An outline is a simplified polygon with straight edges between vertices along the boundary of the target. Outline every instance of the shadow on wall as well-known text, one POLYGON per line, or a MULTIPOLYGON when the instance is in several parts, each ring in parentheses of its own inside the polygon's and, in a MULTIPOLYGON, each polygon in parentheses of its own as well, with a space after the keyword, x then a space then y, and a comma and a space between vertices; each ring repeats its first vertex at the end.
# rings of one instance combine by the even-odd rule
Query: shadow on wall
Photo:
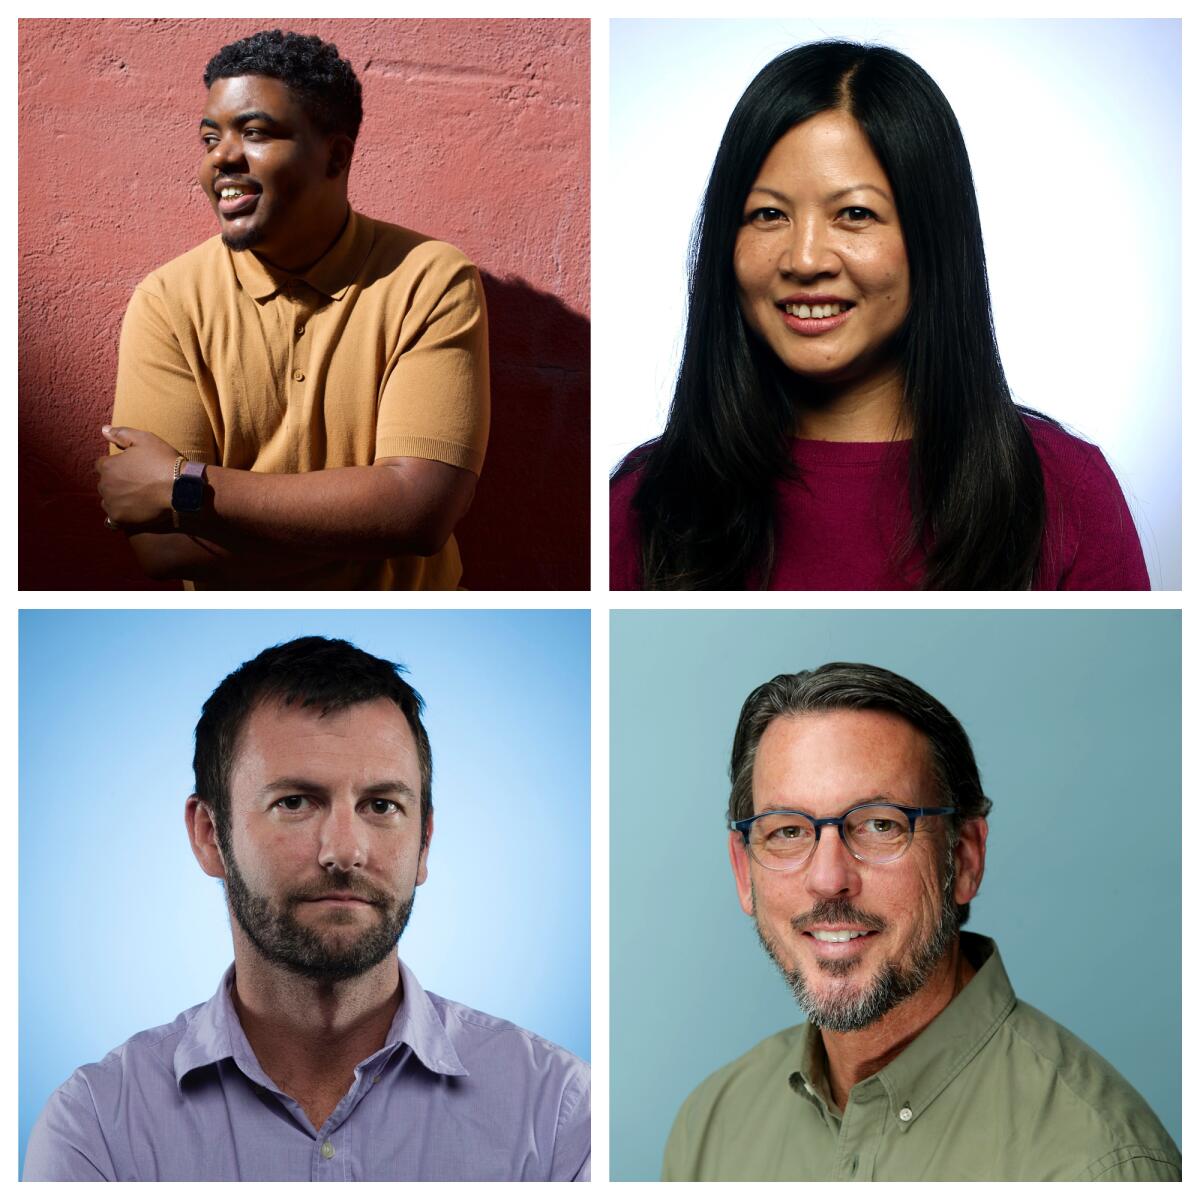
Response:
MULTIPOLYGON (((503 280, 483 272, 489 315, 492 385, 492 422, 488 455, 472 509, 457 531, 464 564, 464 585, 472 589, 584 589, 588 587, 589 321, 518 279, 503 280)), ((91 330, 92 347, 76 347, 83 360, 64 363, 54 329, 37 319, 35 297, 23 296, 19 358, 19 588, 24 589, 174 589, 180 585, 152 581, 142 574, 124 537, 105 530, 91 462, 105 451, 98 427, 110 418, 122 300, 113 326, 91 330)))

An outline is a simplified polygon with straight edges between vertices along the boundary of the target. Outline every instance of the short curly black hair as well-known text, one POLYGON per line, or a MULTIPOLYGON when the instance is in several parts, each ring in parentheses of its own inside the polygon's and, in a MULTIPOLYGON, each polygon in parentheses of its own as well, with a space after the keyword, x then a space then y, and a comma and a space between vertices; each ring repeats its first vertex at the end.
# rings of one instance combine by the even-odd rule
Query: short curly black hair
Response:
POLYGON ((361 85, 349 62, 339 56, 337 47, 318 38, 275 29, 257 33, 224 46, 206 65, 203 81, 207 89, 218 79, 249 75, 260 75, 279 79, 295 92, 310 119, 323 133, 343 133, 356 140, 363 116, 361 85))

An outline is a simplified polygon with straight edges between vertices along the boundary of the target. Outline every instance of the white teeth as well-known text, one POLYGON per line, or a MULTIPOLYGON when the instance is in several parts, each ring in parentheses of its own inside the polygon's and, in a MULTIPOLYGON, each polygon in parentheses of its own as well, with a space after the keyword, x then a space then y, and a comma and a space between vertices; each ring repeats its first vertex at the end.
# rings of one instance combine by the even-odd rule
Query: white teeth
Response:
POLYGON ((849 309, 851 305, 844 302, 821 305, 787 304, 783 307, 787 313, 801 319, 818 318, 827 318, 841 313, 849 309))
POLYGON ((815 939, 824 942, 846 942, 855 938, 866 936, 868 931, 840 930, 836 931, 818 930, 809 930, 815 939))
POLYGON ((242 196, 244 193, 243 189, 232 187, 221 188, 220 196, 223 200, 242 196))

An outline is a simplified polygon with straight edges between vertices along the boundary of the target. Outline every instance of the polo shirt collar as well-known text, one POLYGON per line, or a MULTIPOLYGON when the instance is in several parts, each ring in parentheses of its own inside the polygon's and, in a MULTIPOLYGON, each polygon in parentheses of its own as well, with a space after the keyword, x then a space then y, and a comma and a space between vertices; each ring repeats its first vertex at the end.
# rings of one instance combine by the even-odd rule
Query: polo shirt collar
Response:
POLYGON ((303 283, 333 300, 341 300, 358 275, 370 252, 373 236, 370 224, 351 209, 345 228, 324 256, 302 274, 283 271, 266 263, 251 251, 229 252, 237 278, 243 289, 257 301, 265 300, 290 284, 303 283))
MULTIPOLYGON (((888 1094, 890 1110, 897 1115, 906 1108, 912 1116, 896 1123, 902 1131, 913 1127, 933 1101, 983 1048, 1015 1006, 1016 997, 993 940, 968 932, 960 933, 963 950, 972 961, 981 964, 970 982, 897 1058, 873 1076, 851 1089, 851 1103, 857 1088, 882 1085, 888 1094)), ((788 1065, 790 1086, 799 1094, 806 1094, 823 1108, 830 1109, 824 1048, 818 1029, 810 1022, 800 1043, 800 1062, 788 1065)))
MULTIPOLYGON (((224 974, 214 996, 195 1010, 174 1053, 173 1064, 177 1085, 182 1086, 183 1079, 191 1071, 232 1058, 244 1075, 262 1086, 274 1088, 274 1084, 265 1076, 244 1034, 233 1003, 231 991, 236 969, 232 964, 224 974)), ((426 1068, 436 1074, 454 1076, 468 1075, 451 1041, 443 1020, 413 973, 400 961, 399 966, 403 989, 403 999, 391 1024, 385 1044, 365 1062, 381 1064, 403 1046, 408 1046, 426 1068)))

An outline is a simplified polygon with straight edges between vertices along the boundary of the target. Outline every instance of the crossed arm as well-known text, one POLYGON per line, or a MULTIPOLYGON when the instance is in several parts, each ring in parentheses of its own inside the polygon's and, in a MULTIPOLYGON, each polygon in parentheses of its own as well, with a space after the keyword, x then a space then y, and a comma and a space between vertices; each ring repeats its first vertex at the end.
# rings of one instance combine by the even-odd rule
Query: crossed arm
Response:
POLYGON ((267 584, 302 567, 328 562, 437 553, 470 506, 477 478, 471 471, 428 459, 405 457, 382 458, 370 466, 334 468, 299 474, 271 474, 208 466, 205 503, 200 513, 186 515, 178 533, 172 527, 171 498, 176 450, 153 433, 126 427, 104 427, 104 437, 122 452, 96 460, 101 500, 108 518, 126 533, 142 568, 156 579, 184 578, 216 584, 267 584))

